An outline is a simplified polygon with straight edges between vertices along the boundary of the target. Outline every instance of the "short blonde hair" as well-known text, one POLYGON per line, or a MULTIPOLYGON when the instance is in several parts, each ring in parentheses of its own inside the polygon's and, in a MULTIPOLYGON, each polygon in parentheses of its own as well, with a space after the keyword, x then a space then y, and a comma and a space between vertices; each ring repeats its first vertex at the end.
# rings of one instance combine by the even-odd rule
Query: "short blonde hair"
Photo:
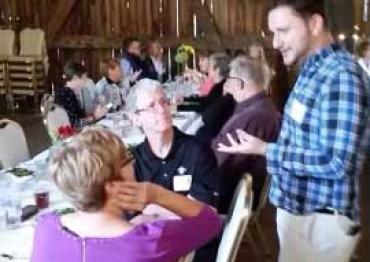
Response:
POLYGON ((122 180, 120 173, 121 164, 131 158, 131 156, 119 137, 109 131, 94 128, 83 132, 57 152, 52 157, 49 168, 50 173, 55 183, 73 205, 78 209, 84 211, 96 211, 102 208, 106 201, 105 184, 110 181, 118 180, 122 180))
POLYGON ((108 59, 103 59, 100 63, 100 72, 103 76, 108 77, 109 70, 112 70, 120 66, 119 60, 115 58, 106 58, 108 59))

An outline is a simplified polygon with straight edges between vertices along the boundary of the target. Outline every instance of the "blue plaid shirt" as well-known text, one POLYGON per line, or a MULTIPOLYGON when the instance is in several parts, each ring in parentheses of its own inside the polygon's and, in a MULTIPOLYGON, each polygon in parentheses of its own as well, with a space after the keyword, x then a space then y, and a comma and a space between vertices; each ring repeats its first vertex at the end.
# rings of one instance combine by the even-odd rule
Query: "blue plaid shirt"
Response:
POLYGON ((302 66, 301 71, 286 105, 282 128, 277 142, 269 144, 267 148, 267 165, 268 171, 272 176, 272 183, 270 193, 270 200, 274 205, 294 214, 299 215, 309 214, 319 209, 331 208, 359 222, 359 176, 362 172, 366 154, 369 149, 370 139, 369 80, 348 52, 335 43, 322 49, 308 58, 302 66))

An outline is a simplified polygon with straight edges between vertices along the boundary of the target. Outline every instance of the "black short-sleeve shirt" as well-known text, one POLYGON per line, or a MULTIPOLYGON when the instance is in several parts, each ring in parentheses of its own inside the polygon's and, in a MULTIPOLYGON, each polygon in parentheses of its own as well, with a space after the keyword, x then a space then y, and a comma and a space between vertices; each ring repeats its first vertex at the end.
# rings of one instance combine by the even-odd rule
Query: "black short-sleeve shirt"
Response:
POLYGON ((55 91, 55 103, 59 105, 65 109, 69 118, 71 125, 75 127, 79 125, 79 120, 85 116, 84 110, 82 109, 80 104, 76 95, 72 89, 68 87, 60 87, 62 88, 57 88, 55 91))
POLYGON ((153 154, 147 139, 137 147, 133 151, 135 158, 135 175, 138 181, 149 181, 160 185, 175 192, 173 182, 174 176, 181 175, 181 168, 184 174, 193 176, 189 191, 181 192, 177 193, 187 194, 196 199, 216 207, 218 199, 219 177, 216 159, 212 150, 208 147, 196 141, 194 138, 183 133, 174 127, 174 140, 172 146, 168 155, 162 159, 153 154))

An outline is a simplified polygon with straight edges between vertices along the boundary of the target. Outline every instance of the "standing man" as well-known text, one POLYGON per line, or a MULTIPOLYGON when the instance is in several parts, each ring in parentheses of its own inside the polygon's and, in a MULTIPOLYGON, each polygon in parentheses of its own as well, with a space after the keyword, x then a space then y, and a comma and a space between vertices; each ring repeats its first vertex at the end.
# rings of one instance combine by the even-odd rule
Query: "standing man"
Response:
POLYGON ((328 29, 323 0, 276 0, 268 13, 268 25, 273 34, 273 46, 281 52, 285 65, 291 65, 298 63, 300 67, 300 73, 287 103, 281 132, 276 143, 267 143, 242 131, 238 131, 239 142, 229 135, 230 146, 221 143, 218 150, 226 152, 265 155, 267 160, 267 169, 272 178, 270 193, 270 200, 277 208, 277 227, 280 244, 279 261, 316 261, 349 261, 359 237, 359 181, 369 144, 370 115, 369 108, 369 82, 363 71, 348 52, 333 42, 332 36, 328 29))

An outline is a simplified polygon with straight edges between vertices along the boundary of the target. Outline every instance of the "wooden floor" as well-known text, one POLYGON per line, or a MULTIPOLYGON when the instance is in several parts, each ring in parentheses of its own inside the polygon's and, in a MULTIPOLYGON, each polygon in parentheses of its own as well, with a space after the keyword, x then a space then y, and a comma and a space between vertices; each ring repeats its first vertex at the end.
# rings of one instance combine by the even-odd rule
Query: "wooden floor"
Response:
MULTIPOLYGON (((50 144, 45 127, 43 126, 41 117, 39 114, 30 112, 27 109, 27 113, 6 114, 0 112, 0 119, 5 118, 13 119, 17 121, 21 124, 25 131, 30 151, 32 156, 47 148, 50 144)), ((358 247, 357 258, 355 261, 366 262, 370 262, 370 175, 370 169, 367 167, 361 181, 362 193, 361 197, 362 219, 362 224, 363 228, 362 233, 362 238, 358 247)), ((237 261, 277 261, 278 249, 278 245, 275 221, 275 209, 269 205, 262 213, 260 219, 266 238, 268 241, 272 251, 272 256, 269 258, 257 260, 254 256, 251 250, 249 243, 243 242, 238 256, 237 261)))

